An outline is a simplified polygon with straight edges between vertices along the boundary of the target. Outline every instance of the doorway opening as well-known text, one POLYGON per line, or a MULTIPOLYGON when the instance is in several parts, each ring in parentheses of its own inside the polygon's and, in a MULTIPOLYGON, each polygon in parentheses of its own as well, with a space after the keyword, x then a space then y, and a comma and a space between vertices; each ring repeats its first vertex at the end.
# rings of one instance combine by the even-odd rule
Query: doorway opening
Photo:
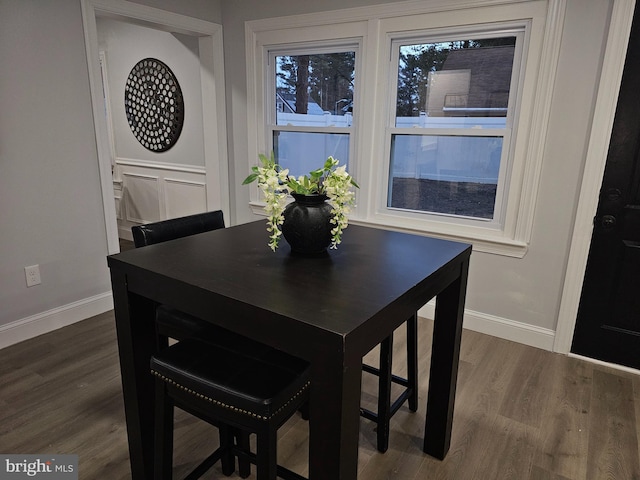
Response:
POLYGON ((198 44, 202 103, 202 116, 203 140, 206 198, 206 206, 208 210, 221 209, 230 219, 226 137, 226 123, 222 34, 221 25, 140 5, 123 2, 110 2, 106 4, 97 0, 82 0, 83 21, 96 137, 108 252, 112 254, 120 251, 112 171, 113 157, 103 92, 98 35, 98 18, 106 18, 167 32, 193 37, 198 44))

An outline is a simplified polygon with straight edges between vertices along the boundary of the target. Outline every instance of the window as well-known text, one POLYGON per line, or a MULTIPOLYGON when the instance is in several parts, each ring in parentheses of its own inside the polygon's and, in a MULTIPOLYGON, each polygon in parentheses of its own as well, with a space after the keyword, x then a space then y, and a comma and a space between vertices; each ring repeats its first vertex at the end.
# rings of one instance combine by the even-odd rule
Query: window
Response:
MULTIPOLYGON (((306 174, 331 155, 346 163, 359 184, 352 222, 472 242, 476 250, 517 257, 525 255, 533 226, 533 220, 562 28, 561 0, 508 0, 504 2, 450 0, 429 2, 400 2, 247 22, 248 122, 248 169, 259 155, 274 150, 279 162, 295 175, 306 174)), ((262 213, 258 188, 251 190, 251 207, 255 213, 262 213)))
POLYGON ((344 49, 332 48, 326 51, 318 49, 304 51, 286 50, 270 52, 269 73, 272 97, 274 101, 270 114, 270 125, 272 146, 276 159, 281 166, 289 169, 290 175, 299 176, 321 167, 330 155, 344 164, 349 164, 353 118, 356 52, 353 47, 344 49))
POLYGON ((396 84, 393 90, 395 110, 389 130, 389 170, 387 207, 409 211, 462 217, 485 221, 500 219, 499 191, 504 188, 504 171, 508 170, 511 125, 513 120, 513 91, 517 92, 518 68, 516 50, 522 47, 522 30, 450 37, 445 39, 420 38, 393 41, 393 65, 397 66, 396 84))

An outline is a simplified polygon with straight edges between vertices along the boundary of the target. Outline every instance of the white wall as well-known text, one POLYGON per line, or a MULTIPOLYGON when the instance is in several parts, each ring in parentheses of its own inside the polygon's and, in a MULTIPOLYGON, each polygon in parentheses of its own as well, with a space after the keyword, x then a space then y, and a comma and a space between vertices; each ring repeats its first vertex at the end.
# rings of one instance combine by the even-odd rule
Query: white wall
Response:
POLYGON ((222 24, 220 6, 222 0, 182 0, 178 1, 174 0, 130 0, 131 2, 156 8, 179 14, 188 16, 215 23, 222 24))
MULTIPOLYGON (((580 183, 586 153, 609 21, 612 2, 603 0, 567 0, 559 63, 553 91, 553 103, 544 151, 543 166, 535 213, 534 230, 528 251, 523 259, 478 252, 472 255, 467 304, 466 326, 545 348, 552 349, 580 183)), ((249 190, 239 184, 248 173, 251 160, 247 161, 246 136, 246 103, 244 21, 347 7, 336 0, 310 3, 287 0, 266 3, 260 0, 241 0, 223 4, 223 22, 225 35, 230 154, 233 161, 232 192, 235 196, 237 221, 241 223, 255 219, 249 208, 249 190)), ((380 3, 375 1, 349 2, 349 7, 380 3)))
POLYGON ((106 51, 109 90, 116 157, 154 162, 181 164, 204 166, 204 153, 202 119, 202 103, 198 41, 196 37, 174 34, 132 24, 105 18, 99 18, 97 24, 100 50, 106 51), (175 75, 181 88, 185 105, 185 116, 183 128, 179 138, 175 145, 165 152, 151 152, 140 144, 131 131, 126 116, 124 105, 124 91, 126 82, 132 68, 141 60, 149 57, 156 58, 166 64, 175 75))

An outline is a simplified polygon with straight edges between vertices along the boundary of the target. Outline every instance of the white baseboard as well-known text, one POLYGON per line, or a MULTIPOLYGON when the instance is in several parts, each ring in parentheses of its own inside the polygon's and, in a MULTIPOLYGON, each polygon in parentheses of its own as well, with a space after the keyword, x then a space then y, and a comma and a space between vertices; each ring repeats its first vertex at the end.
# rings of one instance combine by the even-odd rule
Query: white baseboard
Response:
MULTIPOLYGON (((113 300, 111 291, 47 311, 4 325, 0 326, 0 349, 97 315, 113 309, 113 300)), ((464 328, 542 349, 552 351, 553 347, 555 332, 549 329, 529 325, 503 318, 465 309, 464 328)), ((435 302, 431 301, 418 311, 419 316, 427 318, 434 318, 435 310, 435 302)))
POLYGON ((28 317, 0 326, 0 349, 18 343, 72 324, 113 309, 113 299, 111 291, 91 297, 28 317))
MULTIPOLYGON (((555 335, 555 331, 540 327, 530 325, 499 317, 483 313, 470 310, 465 310, 463 327, 467 329, 490 335, 523 344, 550 351, 553 351, 553 347, 555 335)), ((431 301, 419 310, 418 314, 423 317, 433 319, 435 314, 435 301, 431 301)))

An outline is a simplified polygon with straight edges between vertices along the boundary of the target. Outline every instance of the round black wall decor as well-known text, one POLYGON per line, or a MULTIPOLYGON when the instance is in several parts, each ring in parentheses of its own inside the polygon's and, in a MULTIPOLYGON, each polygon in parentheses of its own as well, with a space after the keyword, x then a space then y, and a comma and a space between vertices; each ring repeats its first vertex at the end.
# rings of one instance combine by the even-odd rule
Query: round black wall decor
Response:
POLYGON ((162 152, 171 148, 177 141, 180 135, 184 120, 184 105, 182 93, 176 77, 168 66, 159 60, 151 58, 146 58, 137 63, 133 68, 128 76, 125 88, 125 109, 128 122, 135 137, 144 147, 153 152, 162 152))

